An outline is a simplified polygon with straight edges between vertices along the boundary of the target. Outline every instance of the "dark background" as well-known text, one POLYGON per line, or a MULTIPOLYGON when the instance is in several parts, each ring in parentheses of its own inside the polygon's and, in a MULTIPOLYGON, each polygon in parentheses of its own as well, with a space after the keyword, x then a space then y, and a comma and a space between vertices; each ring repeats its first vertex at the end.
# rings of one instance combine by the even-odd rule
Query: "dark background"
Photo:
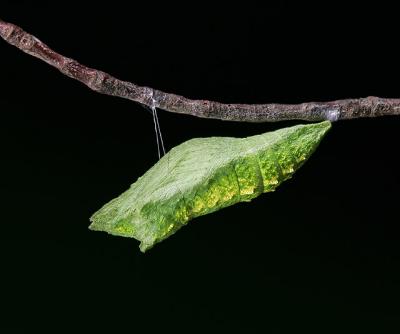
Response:
MULTIPOLYGON (((301 332, 336 333, 399 332, 400 264, 398 194, 400 183, 398 157, 400 118, 363 119, 336 123, 309 162, 275 192, 194 220, 186 227, 145 254, 140 253, 137 241, 88 230, 89 217, 105 203, 118 195, 158 160, 151 114, 139 105, 129 101, 97 94, 40 61, 0 40, 0 153, 1 238, 0 242, 1 326, 52 326, 56 329, 68 326, 112 327, 126 325, 132 333, 176 330, 197 331, 295 333, 301 332)), ((92 67, 104 70, 122 79, 195 98, 244 103, 295 103, 367 96, 400 97, 398 80, 400 73, 398 50, 399 19, 395 8, 366 5, 358 8, 327 4, 294 6, 288 2, 266 3, 262 8, 248 4, 234 5, 221 9, 195 2, 176 9, 150 2, 141 6, 129 1, 97 3, 2 1, 0 6, 2 19, 19 25, 61 53, 92 67)), ((253 135, 297 123, 259 124, 234 123, 202 119, 158 111, 165 144, 169 149, 193 137, 253 135)))

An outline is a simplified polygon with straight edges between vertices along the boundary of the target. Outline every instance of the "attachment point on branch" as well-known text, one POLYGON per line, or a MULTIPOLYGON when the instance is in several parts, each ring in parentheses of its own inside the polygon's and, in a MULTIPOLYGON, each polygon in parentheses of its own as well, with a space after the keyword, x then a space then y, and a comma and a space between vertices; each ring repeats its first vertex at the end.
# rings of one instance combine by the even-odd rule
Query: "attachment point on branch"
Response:
POLYGON ((64 74, 85 84, 97 92, 109 95, 128 99, 142 104, 154 110, 158 108, 171 112, 186 114, 199 117, 241 122, 273 122, 289 120, 300 120, 314 122, 328 120, 332 122, 339 120, 348 119, 394 115, 400 115, 400 99, 371 97, 355 99, 347 99, 328 102, 311 102, 299 104, 230 104, 204 100, 192 100, 176 94, 168 93, 148 87, 142 87, 130 82, 120 80, 104 72, 87 67, 69 58, 63 56, 52 50, 45 44, 32 35, 13 24, 5 22, 0 19, 0 36, 8 42, 23 51, 44 61, 58 69, 64 74))

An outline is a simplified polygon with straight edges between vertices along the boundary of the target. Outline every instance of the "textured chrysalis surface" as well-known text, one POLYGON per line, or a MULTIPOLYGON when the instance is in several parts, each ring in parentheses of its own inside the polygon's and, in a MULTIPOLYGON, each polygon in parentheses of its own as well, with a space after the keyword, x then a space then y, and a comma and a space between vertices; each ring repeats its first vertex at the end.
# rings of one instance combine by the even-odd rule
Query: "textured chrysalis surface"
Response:
POLYGON ((91 217, 90 229, 104 231, 116 235, 135 238, 141 242, 140 248, 143 252, 174 233, 191 219, 220 209, 242 201, 249 201, 262 193, 273 191, 281 183, 286 180, 308 159, 331 126, 329 120, 321 123, 294 126, 246 138, 215 137, 192 139, 172 149, 125 192, 104 206, 91 217))

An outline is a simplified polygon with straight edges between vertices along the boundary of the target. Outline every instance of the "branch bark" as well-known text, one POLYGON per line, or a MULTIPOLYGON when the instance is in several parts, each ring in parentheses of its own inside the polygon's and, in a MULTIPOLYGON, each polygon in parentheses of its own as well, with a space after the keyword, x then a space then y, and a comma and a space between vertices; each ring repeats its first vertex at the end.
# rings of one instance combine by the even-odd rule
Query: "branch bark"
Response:
POLYGON ((312 102, 292 105, 284 104, 228 104, 205 100, 192 100, 179 95, 168 93, 148 87, 142 87, 130 82, 120 80, 102 71, 87 67, 70 58, 65 57, 54 51, 38 39, 14 24, 5 22, 0 19, 0 35, 4 40, 25 52, 44 61, 59 70, 64 74, 83 83, 96 92, 128 99, 142 104, 152 108, 156 107, 171 112, 186 114, 204 118, 210 118, 233 121, 250 122, 273 122, 287 120, 294 120, 317 121, 328 120, 333 121, 365 117, 373 117, 391 115, 400 115, 400 99, 382 98, 370 96, 365 98, 339 100, 327 102, 312 102))

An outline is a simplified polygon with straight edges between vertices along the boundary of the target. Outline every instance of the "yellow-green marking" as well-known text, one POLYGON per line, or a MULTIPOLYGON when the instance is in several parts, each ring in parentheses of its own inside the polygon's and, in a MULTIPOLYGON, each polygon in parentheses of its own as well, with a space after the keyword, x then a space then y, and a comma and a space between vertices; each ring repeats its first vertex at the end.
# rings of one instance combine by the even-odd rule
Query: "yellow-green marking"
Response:
POLYGON ((116 235, 135 238, 141 242, 140 248, 143 252, 174 233, 191 219, 243 201, 249 201, 264 192, 274 191, 277 186, 292 176, 295 171, 309 158, 331 126, 329 120, 324 122, 290 127, 247 138, 239 138, 217 137, 192 139, 172 149, 125 192, 105 205, 91 217, 90 229, 104 231, 116 235))

